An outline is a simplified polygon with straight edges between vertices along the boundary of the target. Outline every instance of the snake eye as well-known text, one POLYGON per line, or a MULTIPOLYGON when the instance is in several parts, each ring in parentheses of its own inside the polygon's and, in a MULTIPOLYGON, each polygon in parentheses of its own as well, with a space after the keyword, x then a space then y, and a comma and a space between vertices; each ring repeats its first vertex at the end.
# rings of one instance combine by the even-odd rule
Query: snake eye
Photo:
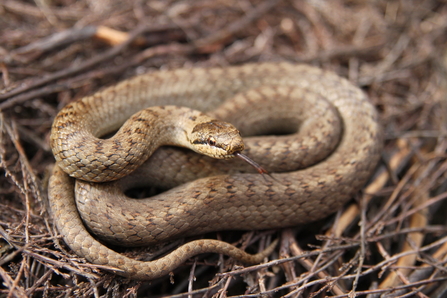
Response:
POLYGON ((215 146, 216 144, 216 140, 212 137, 208 137, 207 141, 210 146, 215 146))

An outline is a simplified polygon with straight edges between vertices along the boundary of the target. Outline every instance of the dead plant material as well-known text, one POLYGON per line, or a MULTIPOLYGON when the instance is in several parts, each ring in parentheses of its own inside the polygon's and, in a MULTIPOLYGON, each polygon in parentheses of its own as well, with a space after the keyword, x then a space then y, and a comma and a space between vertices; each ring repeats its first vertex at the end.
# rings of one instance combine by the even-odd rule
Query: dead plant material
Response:
MULTIPOLYGON (((447 280, 446 153, 447 120, 447 3, 441 0, 373 1, 347 0, 319 1, 291 0, 199 1, 114 1, 42 1, 2 0, 0 4, 0 235, 0 297, 108 296, 113 297, 281 297, 446 297, 447 280), (45 186, 49 168, 54 162, 47 142, 52 120, 60 108, 69 102, 134 75, 162 68, 227 65, 258 61, 283 61, 311 63, 336 72, 362 87, 380 111, 387 138, 382 161, 370 183, 345 209, 324 221, 281 231, 282 245, 267 263, 245 268, 221 256, 212 255, 198 256, 165 278, 145 283, 123 279, 72 254, 54 229, 47 210, 45 186)), ((227 232, 217 234, 223 240, 245 243, 261 237, 259 232, 245 234, 227 232)), ((145 256, 145 249, 128 251, 133 255, 145 256)))

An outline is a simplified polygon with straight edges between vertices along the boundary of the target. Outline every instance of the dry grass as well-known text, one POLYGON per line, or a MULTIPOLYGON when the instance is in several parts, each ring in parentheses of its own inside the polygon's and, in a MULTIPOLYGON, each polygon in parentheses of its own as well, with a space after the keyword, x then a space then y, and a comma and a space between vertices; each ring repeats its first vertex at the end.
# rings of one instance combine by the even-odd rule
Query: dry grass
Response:
MULTIPOLYGON (((62 0, 41 1, 0 0, 0 209, 0 297, 110 296, 115 297, 183 296, 206 297, 254 297, 262 294, 267 297, 355 296, 362 297, 445 297, 447 284, 445 263, 447 250, 446 203, 447 46, 447 2, 440 0, 369 1, 355 0, 314 1, 293 0, 167 1, 62 0), (311 63, 336 72, 362 87, 379 110, 387 138, 382 161, 373 179, 360 195, 335 216, 315 224, 281 231, 282 245, 267 264, 241 269, 232 262, 212 255, 198 257, 176 271, 173 278, 168 277, 147 283, 126 280, 90 266, 70 252, 55 231, 47 214, 45 184, 49 167, 53 162, 48 145, 48 134, 53 117, 67 102, 93 92, 104 86, 151 69, 239 64, 251 61, 276 61, 280 60, 311 63), (134 41, 120 44, 121 34, 107 32, 107 28, 136 33, 134 41)), ((221 233, 226 238, 233 233, 221 233)))

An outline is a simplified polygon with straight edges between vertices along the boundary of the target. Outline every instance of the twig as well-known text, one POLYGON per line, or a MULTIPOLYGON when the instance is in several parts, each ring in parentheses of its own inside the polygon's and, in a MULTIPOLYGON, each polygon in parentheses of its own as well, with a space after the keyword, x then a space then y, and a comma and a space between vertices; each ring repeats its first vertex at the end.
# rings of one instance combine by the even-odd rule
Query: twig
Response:
POLYGON ((13 97, 2 103, 0 103, 0 111, 13 107, 15 105, 37 97, 41 97, 46 95, 63 91, 72 88, 73 84, 82 80, 87 80, 99 77, 103 77, 105 73, 110 74, 115 74, 120 73, 125 69, 130 66, 139 64, 143 61, 158 55, 174 54, 187 54, 193 51, 193 47, 186 45, 182 45, 175 43, 171 44, 163 45, 150 48, 133 57, 131 61, 128 62, 107 70, 95 70, 86 74, 82 74, 76 77, 71 78, 64 82, 50 85, 13 97))
POLYGON ((20 55, 35 51, 39 54, 52 49, 58 47, 78 41, 86 39, 91 37, 97 32, 97 27, 93 26, 88 26, 81 28, 71 28, 54 34, 50 36, 40 40, 12 51, 10 56, 20 55))
POLYGON ((356 276, 353 281, 351 290, 349 293, 349 297, 352 298, 356 297, 356 291, 361 272, 366 254, 366 246, 365 248, 366 240, 366 223, 367 219, 366 214, 367 204, 369 195, 362 195, 360 203, 361 204, 360 223, 359 222, 360 228, 360 245, 359 258, 358 265, 356 271, 356 276))
MULTIPOLYGON (((300 264, 306 268, 309 272, 309 274, 303 282, 304 283, 314 274, 320 278, 326 278, 330 275, 324 270, 324 266, 320 267, 317 271, 316 268, 317 262, 313 262, 309 259, 305 258, 299 260, 300 264)), ((299 246, 295 239, 289 235, 290 246, 294 256, 301 255, 305 253, 299 246)), ((335 283, 331 286, 331 290, 335 295, 340 295, 345 293, 339 285, 335 283)), ((322 257, 323 253, 318 255, 318 259, 322 257)), ((333 260, 337 258, 332 258, 333 260)), ((289 233, 290 235, 290 230, 289 233)))
POLYGON ((242 29, 247 26, 255 20, 259 18, 271 9, 276 5, 283 0, 266 0, 254 8, 249 11, 245 16, 223 28, 218 31, 213 33, 206 37, 199 39, 194 42, 195 46, 197 47, 199 52, 209 52, 208 48, 214 45, 214 44, 223 42, 229 38, 234 34, 242 29))
MULTIPOLYGON (((41 79, 36 80, 27 86, 19 87, 7 93, 0 95, 0 100, 8 98, 48 83, 53 81, 59 79, 75 74, 91 67, 102 62, 110 59, 120 53, 130 45, 136 37, 148 30, 148 26, 145 24, 139 26, 131 32, 127 41, 119 45, 112 48, 101 55, 97 55, 90 59, 85 61, 78 65, 73 66, 67 69, 61 70, 41 79)), ((0 104, 0 111, 10 107, 15 104, 21 102, 17 98, 13 99, 10 99, 0 104)))

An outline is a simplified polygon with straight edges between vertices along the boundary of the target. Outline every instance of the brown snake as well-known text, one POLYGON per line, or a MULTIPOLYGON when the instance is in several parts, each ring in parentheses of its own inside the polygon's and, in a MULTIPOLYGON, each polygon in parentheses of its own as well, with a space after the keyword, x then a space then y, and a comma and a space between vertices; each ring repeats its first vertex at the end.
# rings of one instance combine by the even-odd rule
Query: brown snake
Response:
MULTIPOLYGON (((250 255, 229 244, 215 240, 197 240, 187 243, 160 259, 145 262, 128 258, 108 248, 93 238, 84 225, 104 240, 127 245, 139 245, 218 230, 245 229, 265 229, 292 226, 320 219, 337 210, 363 186, 376 166, 382 145, 381 131, 376 111, 362 91, 337 75, 309 66, 284 63, 260 63, 236 67, 166 71, 155 72, 129 79, 93 95, 74 102, 60 111, 53 124, 51 144, 59 166, 55 166, 49 185, 49 200, 54 220, 65 241, 73 251, 95 264, 113 267, 118 274, 137 279, 153 279, 169 273, 190 257, 203 252, 222 253, 247 263, 257 263, 272 251, 275 243, 257 255, 250 255), (117 179, 130 173, 148 157, 144 139, 157 124, 155 120, 143 120, 144 115, 158 119, 164 110, 176 122, 188 122, 185 126, 195 126, 203 115, 183 116, 184 108, 169 106, 143 112, 132 117, 134 124, 126 123, 113 138, 101 140, 94 138, 115 131, 130 117, 142 108, 166 105, 182 106, 207 112, 221 105, 223 112, 217 110, 211 114, 236 125, 243 135, 271 134, 277 130, 289 135, 273 136, 261 136, 245 139, 247 154, 271 172, 271 177, 252 172, 236 161, 214 161, 210 158, 173 149, 157 150, 149 160, 150 168, 136 170, 130 177, 107 183, 76 182, 61 169, 80 179, 99 181, 117 179), (148 199, 133 200, 125 197, 122 192, 130 187, 151 183, 162 188, 176 187, 148 199), (307 111, 315 117, 309 120, 303 116, 307 111), (252 103, 260 105, 259 109, 245 106, 252 103), (269 112, 273 112, 264 120, 260 118, 269 112), (148 177, 146 183, 141 174, 148 177)), ((156 131, 157 141, 150 141, 149 147, 169 143, 162 136, 164 132, 184 137, 185 130, 179 130, 164 119, 164 126, 156 131)))

